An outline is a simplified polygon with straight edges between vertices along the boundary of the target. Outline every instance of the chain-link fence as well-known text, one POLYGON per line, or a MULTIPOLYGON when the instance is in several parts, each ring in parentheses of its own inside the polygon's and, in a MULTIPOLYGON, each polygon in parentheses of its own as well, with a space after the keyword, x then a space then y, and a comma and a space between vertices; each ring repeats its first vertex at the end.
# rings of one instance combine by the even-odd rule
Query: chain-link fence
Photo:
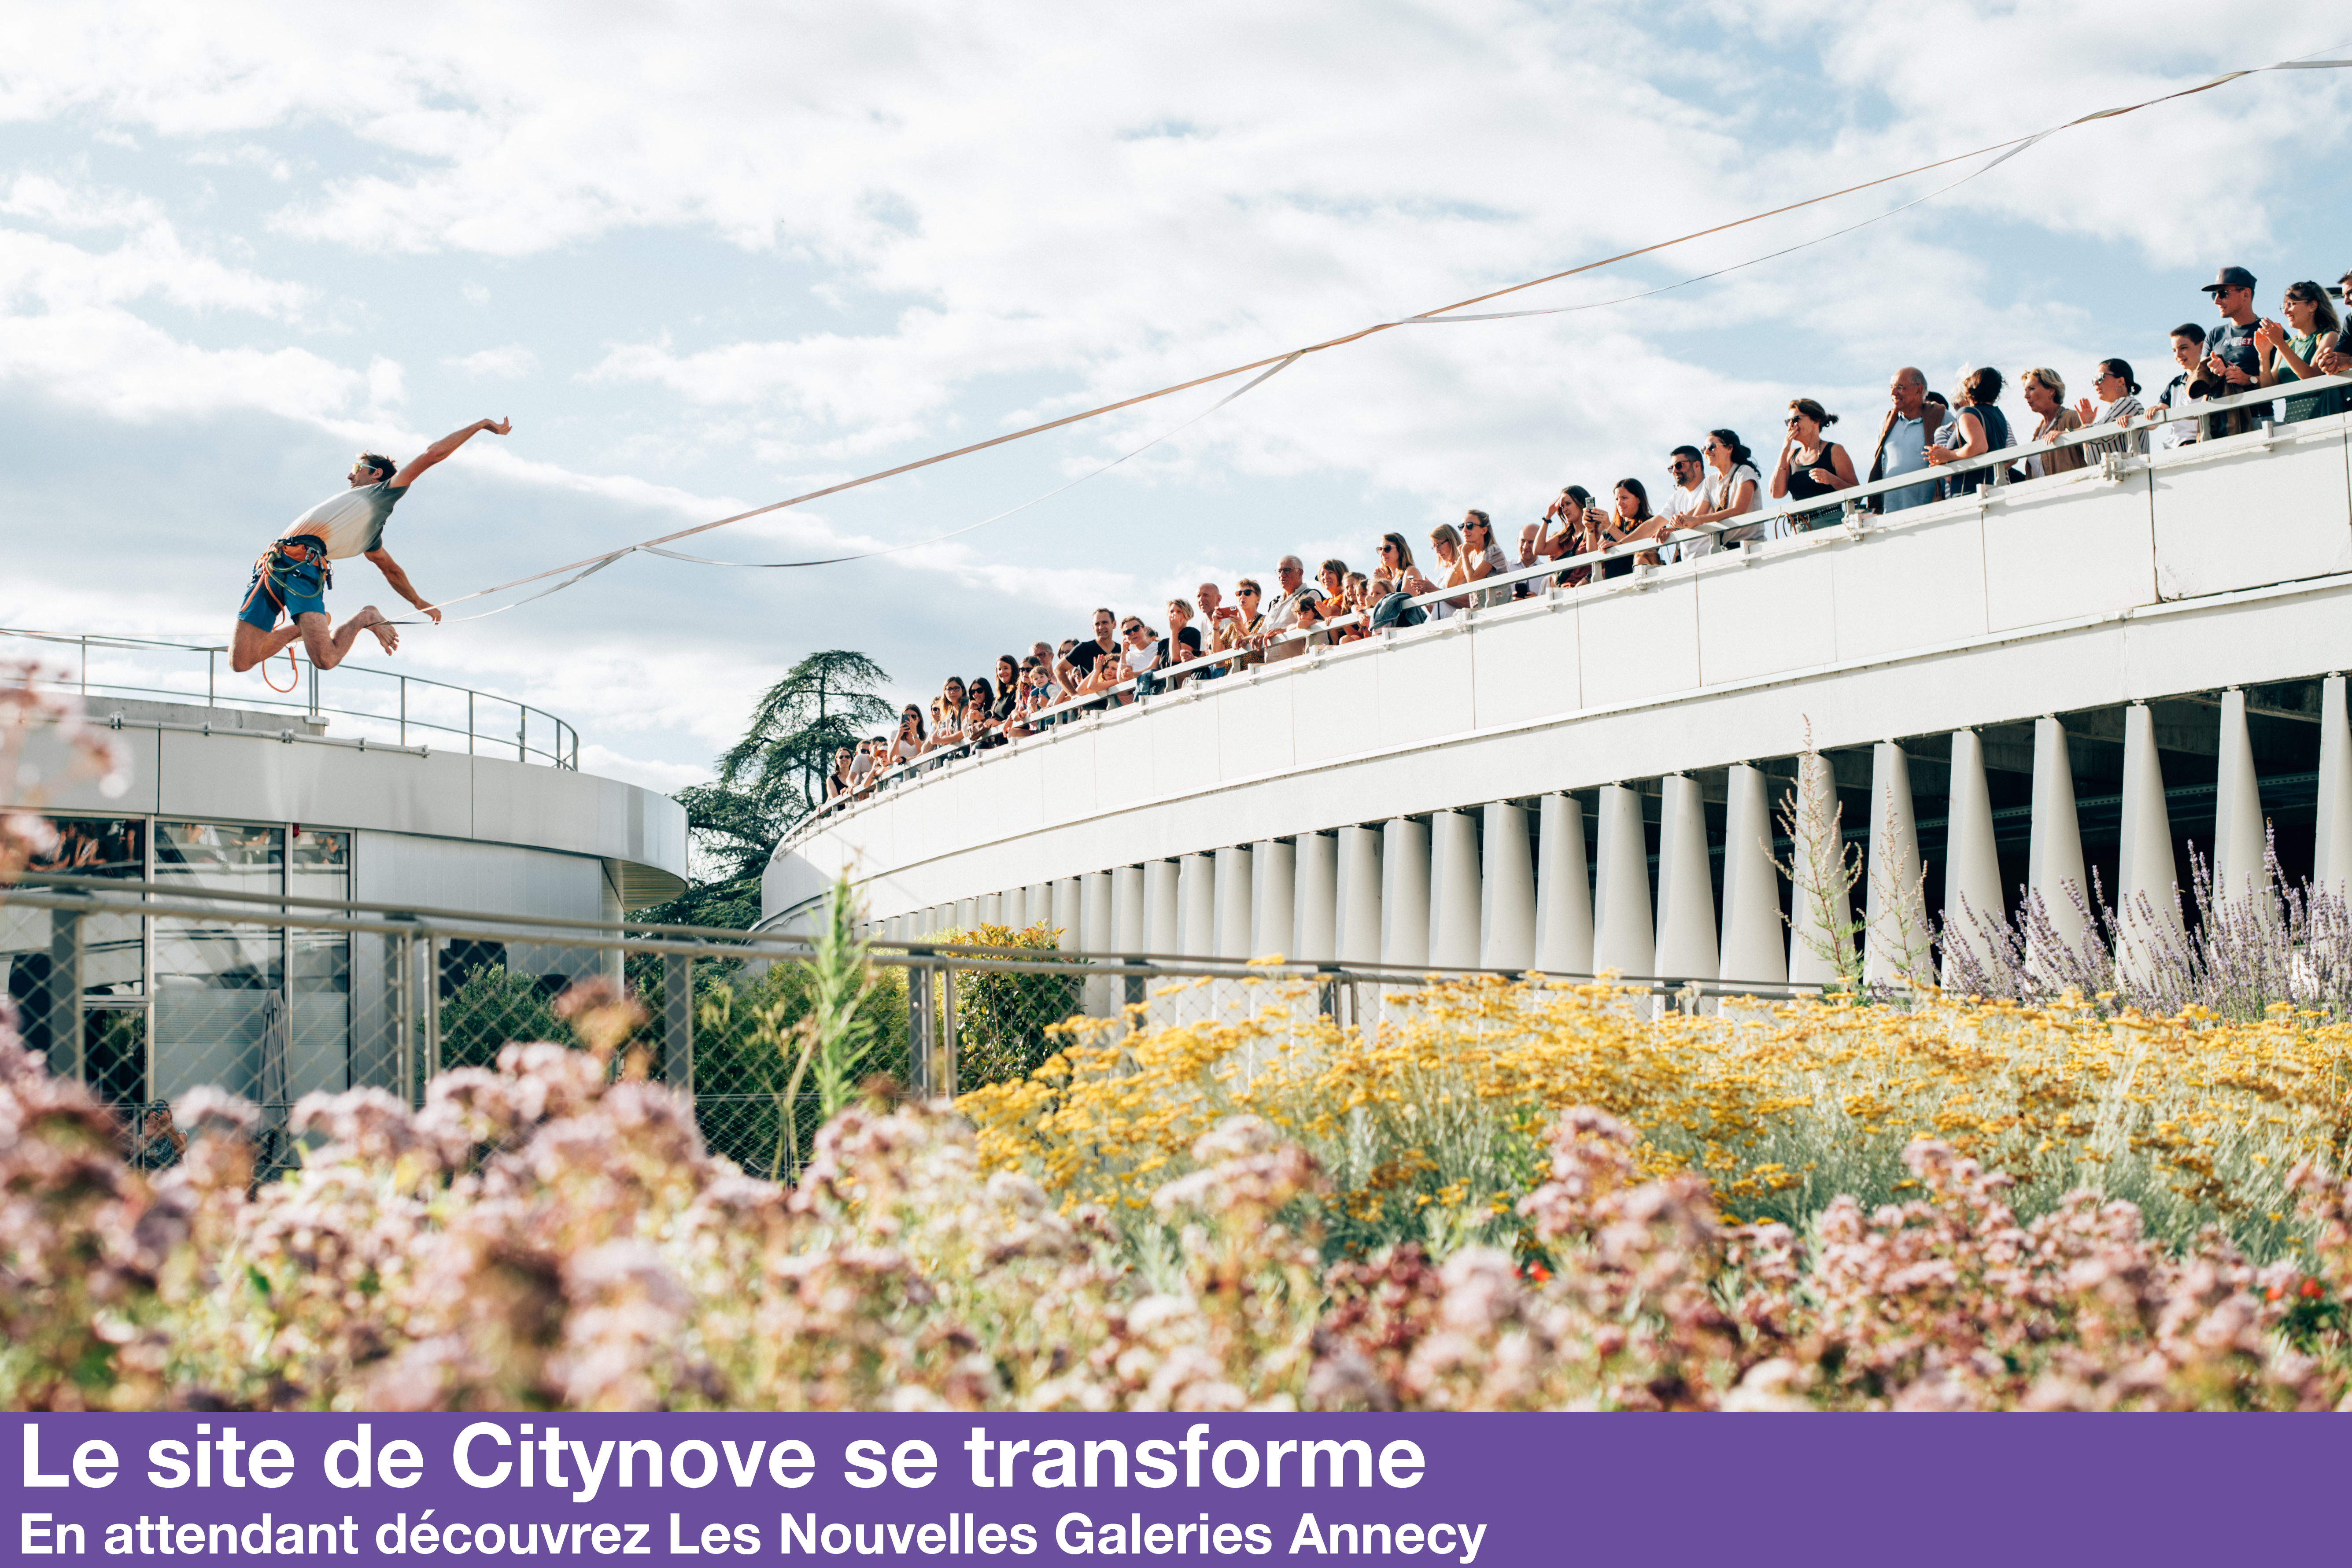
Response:
MULTIPOLYGON (((289 1114, 303 1095, 374 1086, 415 1104, 436 1073, 492 1065, 507 1044, 541 1040, 603 1050, 610 1071, 665 1080, 693 1095, 706 1143, 758 1175, 796 1171, 826 1114, 885 1079, 897 1094, 949 1095, 1026 1075, 1060 1047, 1059 1026, 1081 1016, 1143 1024, 1202 1021, 1272 1004, 1357 1028, 1370 1025, 1391 994, 1432 977, 1393 967, 1225 963, 1162 955, 1078 954, 1056 948, 1056 931, 992 927, 923 942, 862 947, 745 931, 514 917, 184 887, 114 878, 29 876, 0 903, 0 952, 21 1035, 57 1073, 83 1080, 116 1110, 127 1156, 146 1166, 170 1163, 185 1142, 173 1106, 194 1088, 217 1086, 257 1106, 264 1169, 281 1168, 296 1157, 289 1114)), ((1759 989, 1661 981, 1645 988, 1666 1005, 1759 989)))

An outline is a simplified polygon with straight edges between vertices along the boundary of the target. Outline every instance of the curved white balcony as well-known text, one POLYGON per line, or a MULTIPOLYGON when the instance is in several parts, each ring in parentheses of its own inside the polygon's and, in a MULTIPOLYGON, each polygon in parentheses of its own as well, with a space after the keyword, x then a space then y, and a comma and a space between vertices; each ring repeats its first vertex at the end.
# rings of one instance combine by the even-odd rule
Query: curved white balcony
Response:
MULTIPOLYGON (((1886 794, 1877 762, 1839 752, 1904 740, 1906 810, 1916 763, 1923 818, 1954 792, 1950 735, 1965 731, 1993 778, 1992 816, 2022 834, 2034 750, 2070 757, 2068 805, 2118 790, 2131 705, 2151 703, 2159 770, 2182 779, 2225 765, 2251 710, 2225 689, 2317 681, 2352 664, 2352 505, 2346 417, 2335 416, 2104 464, 1719 554, 1240 671, 925 772, 806 824, 775 850, 762 889, 769 924, 790 924, 846 870, 880 928, 897 936, 976 918, 986 905, 1073 927, 1086 948, 1335 957, 1297 906, 1269 920, 1264 889, 1206 896, 1197 920, 1176 913, 1087 923, 1082 879, 1134 868, 1145 883, 1208 879, 1264 846, 1291 861, 1348 852, 1346 841, 1297 852, 1303 838, 1367 827, 1432 870, 1381 877, 1393 928, 1398 900, 1487 909, 1477 942, 1414 945, 1410 933, 1352 954, 1461 963, 1525 953, 1511 910, 1493 910, 1487 806, 1518 810, 1537 862, 1570 852, 1564 827, 1573 801, 1578 872, 1607 903, 1612 801, 1574 794, 1628 784, 1643 797, 1644 884, 1669 901, 1674 848, 1674 776, 1690 777, 1717 904, 1727 898, 1737 764, 1789 758, 1811 740, 1832 756, 1854 837, 1886 794), (1464 807, 1480 808, 1466 844, 1445 840, 1464 807), (1447 858, 1477 863, 1477 878, 1448 885, 1447 858), (2065 715, 2055 739, 2024 726, 2065 715)), ((2318 684, 2251 705, 2258 752, 2270 722, 2300 726, 2244 801, 2256 813, 2273 776, 2312 797, 2312 767, 2294 748, 2324 738, 2339 780, 2341 713, 2326 728, 2318 684)), ((2191 779, 2189 795, 2228 795, 2230 784, 2191 779)), ((1707 910, 1708 946, 1735 933, 1707 910)))

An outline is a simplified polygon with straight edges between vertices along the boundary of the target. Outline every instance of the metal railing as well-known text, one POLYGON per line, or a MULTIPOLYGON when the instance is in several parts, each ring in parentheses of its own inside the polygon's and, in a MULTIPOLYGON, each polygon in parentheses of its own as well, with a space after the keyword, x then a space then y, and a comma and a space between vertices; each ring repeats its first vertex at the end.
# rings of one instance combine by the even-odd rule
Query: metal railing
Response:
MULTIPOLYGON (((1531 585, 1529 596, 1563 604, 1583 594, 1622 591, 1624 579, 1602 580, 1605 563, 1633 559, 1633 576, 1643 580, 1662 568, 1640 562, 1639 557, 1704 540, 1721 549, 1724 535, 1763 530, 1767 539, 1842 529, 1849 537, 1863 537, 1879 516, 1873 503, 1892 494, 1933 487, 1930 501, 1987 499, 2006 489, 2009 468, 2064 448, 2095 445, 2118 447, 2068 472, 2023 481, 2037 486, 2115 481, 2149 465, 2144 446, 2164 425, 2195 419, 2209 432, 2221 416, 2246 413, 2264 446, 2275 437, 2282 424, 2273 405, 2352 387, 2352 376, 2336 375, 2257 389, 2227 398, 2199 400, 2175 416, 2132 426, 2097 425, 1844 489, 1830 494, 1764 505, 1729 520, 1684 527, 1666 534, 1560 557, 1411 597, 1406 604, 1430 616, 1417 627, 1387 626, 1373 635, 1390 645, 1461 628, 1484 594, 1531 585), (1956 482, 1961 476, 1990 469, 1992 477, 1984 486, 1964 496, 1956 482), (1466 599, 1469 605, 1444 619, 1434 613, 1436 605, 1466 599)), ((1051 729, 1127 702, 1147 705, 1183 683, 1212 681, 1248 665, 1292 658, 1329 644, 1334 627, 1319 624, 1286 633, 1259 646, 1208 654, 1051 704, 1027 716, 1027 734, 961 740, 871 773, 858 788, 824 802, 783 836, 780 853, 832 816, 863 805, 875 795, 955 763, 984 758, 988 752, 1043 738, 1051 729)))
POLYGON ((70 683, 81 694, 184 702, 215 708, 289 713, 321 728, 329 718, 351 721, 363 733, 406 748, 437 736, 463 740, 467 754, 505 756, 577 771, 580 735, 573 726, 547 711, 507 697, 440 681, 348 663, 321 672, 294 647, 302 696, 279 691, 250 671, 227 704, 220 699, 226 646, 161 639, 0 627, 0 636, 77 649, 79 658, 70 683), (324 686, 331 678, 341 702, 324 701, 324 686), (512 731, 491 727, 493 721, 511 712, 512 731), (159 672, 148 661, 160 657, 173 666, 159 672), (194 655, 205 656, 201 678, 194 668, 194 655), (94 672, 92 649, 101 656, 94 672))
MULTIPOLYGON (((643 1009, 611 1067, 667 1081, 692 1097, 707 1144, 764 1174, 784 1147, 809 1150, 820 1111, 814 1085, 793 1075, 814 952, 807 940, 769 932, 460 911, 46 874, 0 894, 0 927, 27 1047, 46 1053, 52 1072, 85 1082, 113 1108, 129 1153, 146 1163, 169 1163, 182 1143, 172 1106, 207 1083, 243 1096, 259 1109, 265 1164, 281 1167, 298 1158, 290 1111, 305 1093, 374 1086, 417 1104, 435 1074, 491 1064, 507 1043, 544 1039, 578 1044, 559 999, 581 981, 617 981, 643 1009), (99 987, 97 953, 140 932, 151 921, 156 972, 99 987)), ((1335 963, 1244 963, 1146 953, 1081 953, 1040 947, 913 942, 867 945, 869 1049, 859 1074, 883 1074, 914 1096, 949 1095, 1028 1073, 1061 1047, 1066 1022, 1086 1016, 1139 1025, 1284 1009, 1293 1017, 1363 1029, 1433 980, 1486 977, 1549 985, 1589 984, 1591 976, 1335 963)), ((1658 978, 1623 985, 1627 996, 1692 1010, 1708 998, 1817 995, 1817 987, 1658 978)))

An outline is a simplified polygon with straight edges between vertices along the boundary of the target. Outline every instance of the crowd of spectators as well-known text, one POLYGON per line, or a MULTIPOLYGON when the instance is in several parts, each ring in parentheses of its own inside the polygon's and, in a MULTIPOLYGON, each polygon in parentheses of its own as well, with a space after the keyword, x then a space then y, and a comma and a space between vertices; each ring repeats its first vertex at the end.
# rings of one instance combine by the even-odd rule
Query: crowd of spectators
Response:
MULTIPOLYGON (((2221 320, 2211 329, 2186 321, 2168 335, 2175 373, 2149 403, 2129 362, 2100 360, 2085 395, 2069 405, 2061 374, 2037 365, 2017 377, 2032 427, 2021 437, 1999 404, 2009 381, 1991 366, 1961 371, 1948 396, 1931 390, 1918 368, 1898 368, 1865 466, 1828 433, 1840 418, 1811 396, 1789 402, 1782 444, 1769 473, 1735 430, 1720 427, 1669 451, 1662 501, 1635 476, 1617 480, 1605 496, 1571 483, 1517 536, 1516 561, 1499 544, 1490 513, 1478 509, 1430 531, 1423 554, 1400 532, 1384 533, 1367 571, 1328 558, 1311 574, 1298 555, 1280 557, 1272 591, 1243 576, 1229 604, 1214 581, 1164 605, 1164 629, 1142 616, 1096 609, 1090 636, 999 656, 991 675, 948 679, 929 705, 906 704, 897 731, 838 752, 827 798, 863 793, 892 767, 927 756, 992 748, 1103 708, 1271 660, 1541 592, 1552 582, 1571 587, 1820 526, 1843 516, 1839 492, 1917 472, 1922 480, 1863 498, 1871 511, 1895 512, 1991 485, 2066 472, 2126 451, 2163 450, 2243 431, 2263 416, 2261 405, 2200 415, 2196 404, 2317 376, 2352 374, 2352 342, 2340 342, 2337 310, 2352 271, 2333 289, 2301 280, 2284 289, 2281 321, 2257 318, 2252 274, 2229 266, 2206 288, 2221 320), (2018 465, 1985 466, 1941 476, 1936 470, 2024 444, 2042 446, 2018 465), (1566 561, 1561 572, 1481 588, 1483 580, 1566 561), (2113 435, 2046 446, 2066 433, 2113 426, 2113 435)), ((2284 399, 2288 422, 2343 411, 2343 390, 2284 399)))

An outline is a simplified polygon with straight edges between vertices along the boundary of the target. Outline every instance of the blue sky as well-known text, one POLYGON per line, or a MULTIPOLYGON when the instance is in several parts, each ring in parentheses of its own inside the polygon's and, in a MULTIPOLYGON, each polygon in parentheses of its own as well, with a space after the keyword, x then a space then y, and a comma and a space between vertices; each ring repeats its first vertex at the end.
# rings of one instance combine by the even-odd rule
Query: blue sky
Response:
MULTIPOLYGON (((368 447, 403 455, 478 415, 511 415, 513 437, 481 439, 404 500, 386 542, 428 595, 449 595, 1026 424, 2203 79, 2352 40, 2340 5, 2204 6, 1532 5, 1481 1, 1433 5, 562 7, 19 7, 0 76, 0 625, 224 639, 253 554, 368 447)), ((2058 138, 1931 202, 1847 237, 1653 300, 1566 316, 1396 331, 1305 363, 1117 470, 951 543, 823 571, 737 573, 634 556, 573 591, 491 619, 415 633, 388 668, 522 695, 578 724, 588 766, 669 788, 703 777, 761 688, 813 647, 863 648, 911 696, 1036 637, 1077 634, 1096 602, 1144 610, 1205 578, 1265 573, 1283 550, 1359 560, 1385 529, 1420 530, 1480 505, 1514 533, 1563 482, 1661 477, 1667 447, 1727 424, 1769 452, 1787 397, 1821 396, 1866 444, 1893 366, 2050 365, 2077 386, 2097 356, 2121 353, 2157 385, 2168 327, 2209 313, 2197 287, 2225 261, 2255 270, 2266 311, 2286 282, 2345 270, 2346 72, 2280 72, 2058 138)), ((709 535, 688 549, 750 561, 927 539, 1052 489, 1200 412, 1218 388, 709 535)), ((1949 175, 1907 182, 1538 291, 1527 305, 1601 300, 1767 253, 1909 201, 1949 175)), ((385 596, 371 567, 339 573, 338 611, 385 596)))

